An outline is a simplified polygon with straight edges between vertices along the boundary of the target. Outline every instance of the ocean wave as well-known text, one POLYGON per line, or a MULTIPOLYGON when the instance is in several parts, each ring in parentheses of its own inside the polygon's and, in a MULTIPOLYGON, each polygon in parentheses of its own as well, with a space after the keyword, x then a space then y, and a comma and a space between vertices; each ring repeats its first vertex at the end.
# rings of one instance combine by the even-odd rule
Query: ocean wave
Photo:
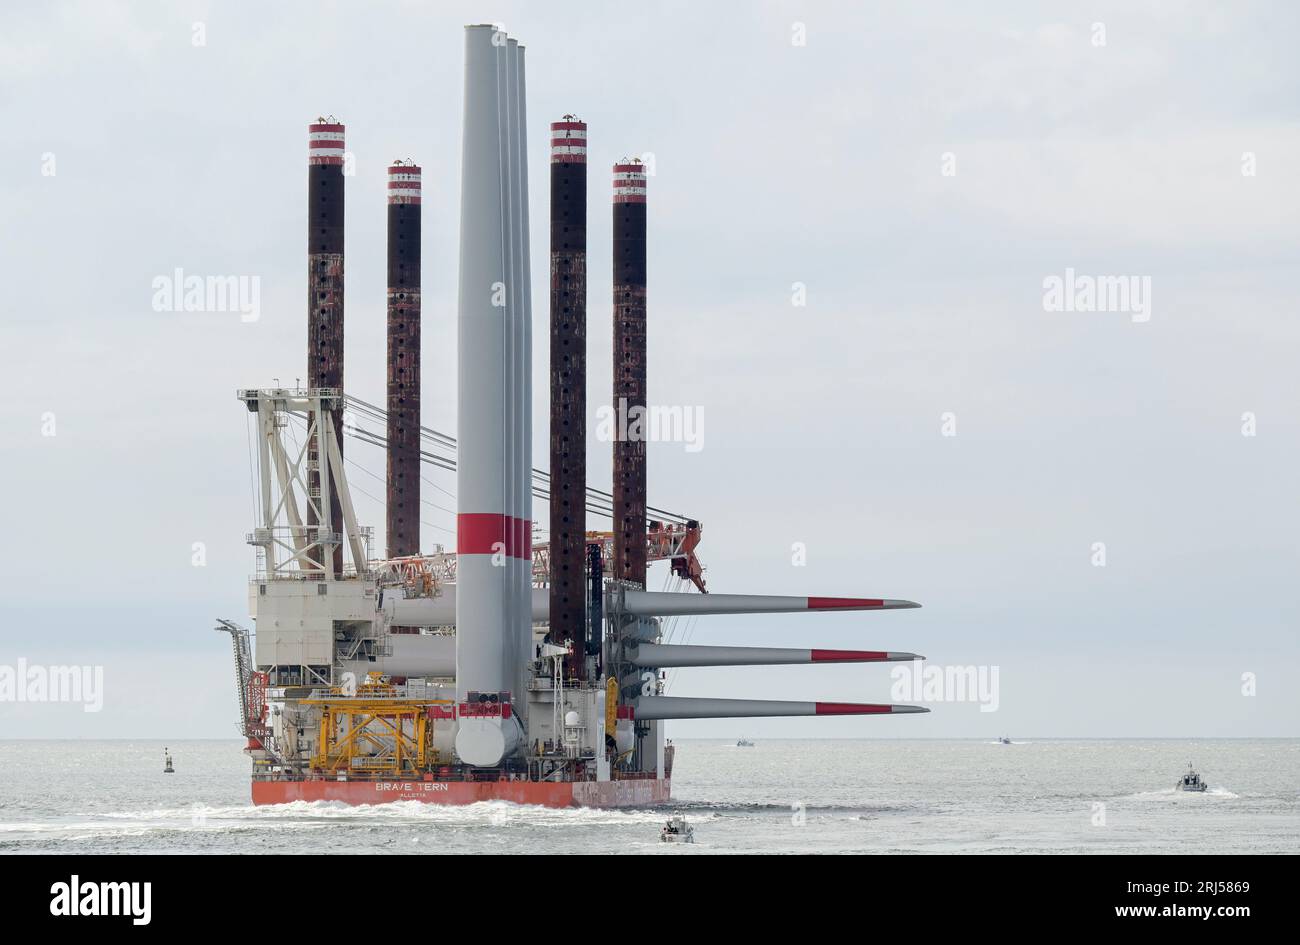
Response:
MULTIPOLYGON (((741 815, 763 816, 774 814, 789 816, 795 812, 790 803, 749 803, 694 801, 672 801, 663 810, 684 814, 696 814, 717 817, 741 815)), ((913 813, 921 809, 921 805, 910 804, 888 805, 871 805, 867 804, 839 805, 835 804, 819 805, 808 804, 801 809, 809 817, 847 817, 852 820, 856 817, 889 814, 913 813)))
MULTIPOLYGON (((284 804, 237 808, 238 816, 260 822, 319 820, 342 822, 376 823, 411 822, 424 824, 477 825, 577 826, 588 824, 614 824, 656 822, 663 818, 657 811, 634 809, 556 808, 495 800, 459 805, 429 803, 416 800, 399 800, 370 805, 353 805, 336 801, 295 801, 284 804)), ((218 810, 209 817, 221 817, 222 811, 218 810)))
POLYGON ((1136 793, 1125 796, 1129 799, 1177 799, 1186 798, 1191 799, 1209 797, 1227 799, 1239 799, 1240 795, 1221 787, 1211 786, 1204 792, 1185 792, 1176 787, 1136 793))

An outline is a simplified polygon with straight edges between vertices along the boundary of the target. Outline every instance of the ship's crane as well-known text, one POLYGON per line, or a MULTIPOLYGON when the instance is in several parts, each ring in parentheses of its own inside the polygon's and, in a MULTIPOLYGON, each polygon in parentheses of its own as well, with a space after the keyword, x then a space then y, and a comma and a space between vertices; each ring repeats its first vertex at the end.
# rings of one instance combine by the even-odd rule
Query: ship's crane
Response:
MULTIPOLYGON (((647 515, 652 517, 647 530, 647 561, 670 561, 673 574, 692 583, 701 593, 706 593, 704 567, 694 552, 702 538, 702 527, 698 520, 647 505, 647 515)), ((386 433, 362 427, 355 418, 365 418, 375 423, 380 431, 387 430, 387 411, 352 396, 344 396, 346 415, 352 415, 344 424, 345 434, 368 444, 387 448, 386 433)), ((429 555, 395 560, 389 563, 398 567, 417 568, 419 573, 407 575, 413 581, 455 582, 456 554, 439 552, 429 555)), ((448 471, 456 470, 456 438, 421 426, 421 461, 448 471)), ((549 541, 533 541, 533 585, 544 588, 549 583, 550 567, 549 541)), ((607 492, 589 486, 586 490, 586 508, 589 513, 612 517, 613 497, 607 492)), ((588 531, 585 543, 599 546, 606 573, 610 573, 614 542, 614 532, 588 531)), ((550 500, 550 474, 535 467, 532 471, 532 493, 537 499, 550 500)))
MULTIPOLYGON (((700 523, 689 521, 685 524, 652 522, 647 535, 647 562, 669 560, 673 575, 691 582, 700 593, 707 593, 702 565, 694 553, 701 537, 700 523)), ((449 552, 439 551, 426 555, 391 559, 384 564, 397 571, 403 584, 428 597, 435 585, 456 582, 456 554, 449 552)), ((548 541, 533 541, 532 583, 536 589, 549 586, 550 566, 550 545, 548 541)), ((606 531, 588 531, 585 536, 587 547, 599 549, 604 572, 609 572, 613 554, 614 534, 606 531)))
MULTIPOLYGON (((702 566, 694 552, 702 537, 700 523, 689 519, 683 523, 650 521, 647 530, 647 562, 669 560, 673 575, 691 582, 700 593, 707 593, 702 566)), ((606 531, 587 531, 584 537, 588 547, 599 547, 604 573, 611 573, 614 550, 614 533, 606 531)), ((535 542, 533 549, 533 586, 546 586, 550 571, 549 542, 535 542)))

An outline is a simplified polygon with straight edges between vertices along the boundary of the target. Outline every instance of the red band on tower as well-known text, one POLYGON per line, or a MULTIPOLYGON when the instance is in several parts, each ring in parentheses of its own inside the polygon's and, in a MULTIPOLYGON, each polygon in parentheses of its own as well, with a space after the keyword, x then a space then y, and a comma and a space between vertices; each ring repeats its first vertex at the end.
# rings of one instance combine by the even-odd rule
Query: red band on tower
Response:
POLYGON ((577 120, 566 120, 551 123, 551 163, 586 163, 587 141, 587 123, 577 120))
POLYGON ((457 555, 490 555, 503 554, 507 557, 523 559, 531 562, 532 554, 531 542, 532 522, 496 513, 460 513, 457 517, 457 555))
POLYGON ((345 156, 345 127, 342 123, 321 122, 309 124, 309 165, 343 165, 345 156))
POLYGON ((629 163, 615 164, 613 171, 613 183, 614 203, 645 203, 647 191, 645 165, 638 161, 629 163))
POLYGON ((388 169, 388 205, 417 204, 421 203, 422 172, 419 166, 411 164, 393 164, 388 169))

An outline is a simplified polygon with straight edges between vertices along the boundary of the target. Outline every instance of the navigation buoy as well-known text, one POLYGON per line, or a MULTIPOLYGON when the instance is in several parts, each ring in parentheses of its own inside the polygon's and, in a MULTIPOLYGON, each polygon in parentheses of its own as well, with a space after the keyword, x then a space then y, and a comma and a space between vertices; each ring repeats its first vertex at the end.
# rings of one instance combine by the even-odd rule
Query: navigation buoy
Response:
POLYGON ((173 760, 166 746, 164 749, 165 762, 164 773, 174 773, 173 760))

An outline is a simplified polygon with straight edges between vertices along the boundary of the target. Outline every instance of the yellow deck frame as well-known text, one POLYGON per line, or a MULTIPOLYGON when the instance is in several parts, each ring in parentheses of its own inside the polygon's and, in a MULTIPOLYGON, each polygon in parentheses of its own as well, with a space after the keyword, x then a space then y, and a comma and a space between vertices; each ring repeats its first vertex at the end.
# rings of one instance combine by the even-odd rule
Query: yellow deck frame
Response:
POLYGON ((433 724, 426 711, 430 706, 452 704, 450 700, 406 699, 396 698, 396 687, 368 682, 351 695, 337 688, 324 698, 302 700, 304 704, 319 706, 321 710, 320 733, 310 766, 315 770, 332 773, 385 776, 405 776, 429 771, 441 761, 432 744, 433 724))

